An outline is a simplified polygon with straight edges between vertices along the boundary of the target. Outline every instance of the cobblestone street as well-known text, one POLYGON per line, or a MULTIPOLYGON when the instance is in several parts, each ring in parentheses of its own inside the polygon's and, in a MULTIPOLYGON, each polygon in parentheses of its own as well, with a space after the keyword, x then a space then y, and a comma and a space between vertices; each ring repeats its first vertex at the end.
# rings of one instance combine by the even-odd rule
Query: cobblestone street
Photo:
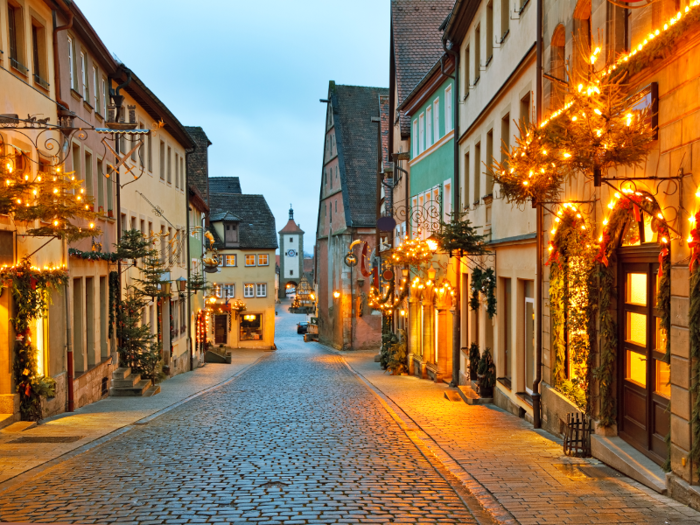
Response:
POLYGON ((155 524, 160 523, 368 523, 376 522, 477 523, 474 517, 453 489, 420 452, 373 395, 347 368, 340 358, 316 344, 304 344, 293 328, 301 317, 283 313, 278 319, 278 351, 270 354, 238 378, 100 446, 47 469, 31 479, 18 481, 0 493, 0 521, 155 524))

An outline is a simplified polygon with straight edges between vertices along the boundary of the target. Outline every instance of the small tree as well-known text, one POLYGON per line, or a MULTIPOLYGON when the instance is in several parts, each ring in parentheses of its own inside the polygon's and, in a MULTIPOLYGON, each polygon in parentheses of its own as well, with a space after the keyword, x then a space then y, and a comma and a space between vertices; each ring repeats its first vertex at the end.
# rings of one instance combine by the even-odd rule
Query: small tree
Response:
POLYGON ((477 369, 478 385, 479 395, 483 398, 489 398, 493 396, 493 391, 496 381, 496 371, 489 348, 486 348, 481 356, 477 369))
POLYGON ((441 220, 439 231, 434 235, 442 250, 461 255, 482 255, 486 253, 485 243, 488 237, 477 233, 476 229, 467 218, 467 212, 456 212, 451 215, 452 219, 447 222, 441 220))
POLYGON ((143 309, 148 303, 135 287, 131 286, 127 290, 126 298, 121 302, 118 314, 117 332, 121 343, 118 349, 121 362, 130 367, 134 372, 139 373, 143 377, 155 380, 157 376, 157 370, 160 357, 160 352, 156 340, 156 335, 151 333, 150 326, 141 322, 143 309))

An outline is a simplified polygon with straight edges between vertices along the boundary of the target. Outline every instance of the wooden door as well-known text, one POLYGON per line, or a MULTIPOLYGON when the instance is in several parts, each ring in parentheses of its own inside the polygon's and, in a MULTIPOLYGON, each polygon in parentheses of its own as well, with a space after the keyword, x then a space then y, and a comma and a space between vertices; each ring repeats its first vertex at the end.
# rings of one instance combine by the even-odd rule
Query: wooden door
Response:
POLYGON ((227 344, 227 315, 215 315, 215 344, 227 344))
POLYGON ((662 361, 665 349, 666 334, 661 331, 660 312, 655 308, 658 283, 658 262, 626 262, 622 261, 620 274, 619 347, 619 435, 636 448, 661 465, 668 455, 665 440, 670 428, 670 414, 668 408, 670 396, 670 367, 662 361))

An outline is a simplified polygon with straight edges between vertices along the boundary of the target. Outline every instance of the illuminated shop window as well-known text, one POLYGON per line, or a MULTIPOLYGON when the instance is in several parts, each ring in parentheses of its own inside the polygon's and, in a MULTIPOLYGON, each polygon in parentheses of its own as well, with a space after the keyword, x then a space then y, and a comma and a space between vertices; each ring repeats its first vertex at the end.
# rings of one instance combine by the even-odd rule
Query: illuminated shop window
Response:
POLYGON ((242 317, 240 324, 240 341, 257 340, 262 340, 263 336, 262 323, 262 314, 247 314, 242 317))

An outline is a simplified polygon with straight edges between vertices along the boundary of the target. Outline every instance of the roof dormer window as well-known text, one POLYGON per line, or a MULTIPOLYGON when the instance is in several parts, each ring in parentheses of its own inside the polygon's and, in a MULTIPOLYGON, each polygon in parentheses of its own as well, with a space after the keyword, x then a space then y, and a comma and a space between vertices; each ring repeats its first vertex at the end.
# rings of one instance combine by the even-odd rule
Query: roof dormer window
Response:
POLYGON ((224 224, 225 236, 224 240, 226 247, 232 247, 238 245, 239 241, 238 232, 238 224, 228 222, 224 224))

